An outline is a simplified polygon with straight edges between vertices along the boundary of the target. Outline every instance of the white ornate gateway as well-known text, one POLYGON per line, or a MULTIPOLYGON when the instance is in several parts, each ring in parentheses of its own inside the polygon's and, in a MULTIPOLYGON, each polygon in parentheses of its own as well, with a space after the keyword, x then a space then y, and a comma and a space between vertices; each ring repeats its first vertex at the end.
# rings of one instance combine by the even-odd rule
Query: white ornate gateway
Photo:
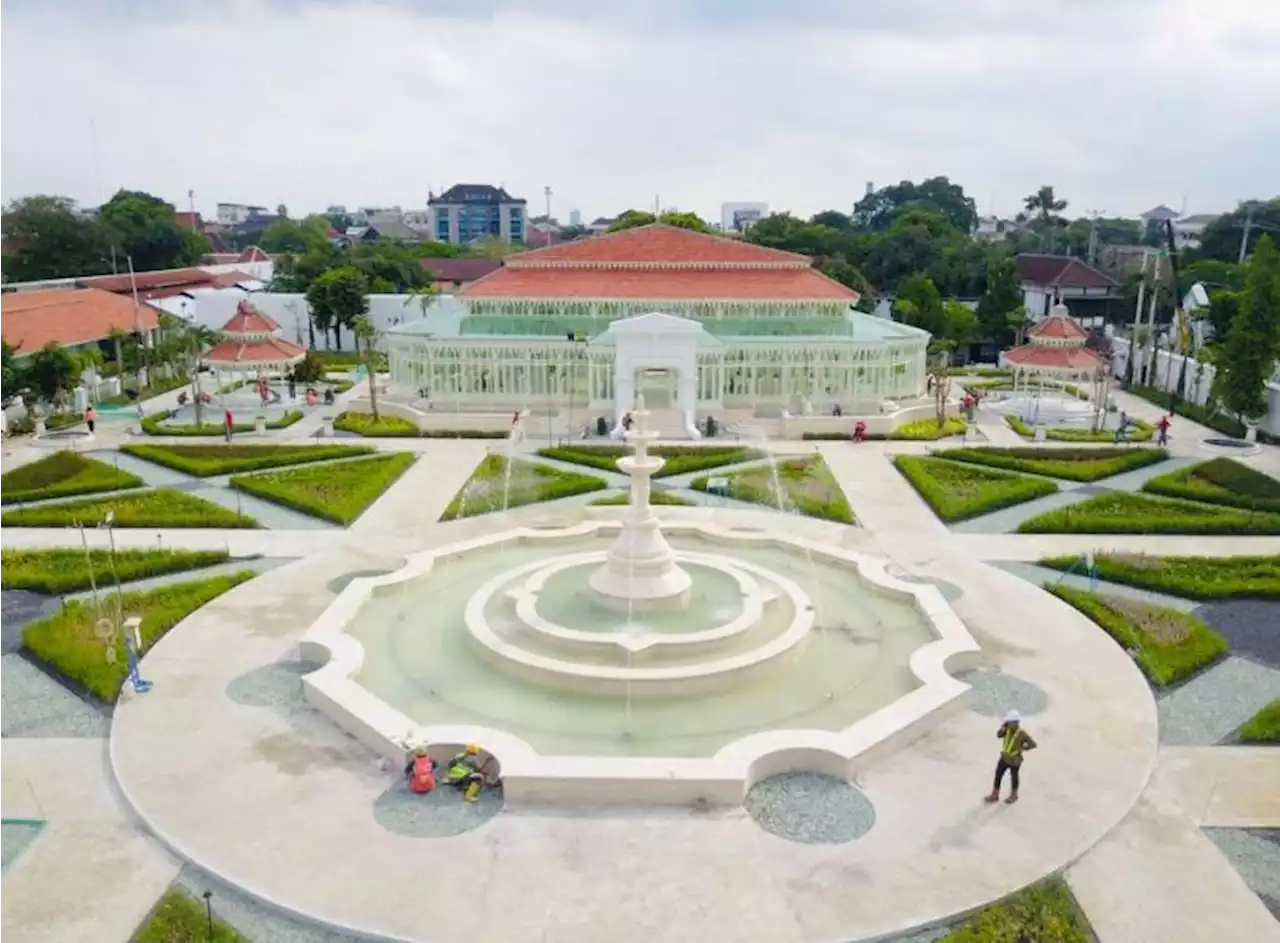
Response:
POLYGON ((847 414, 878 409, 881 401, 921 395, 926 379, 927 332, 852 310, 858 294, 818 272, 807 257, 663 225, 651 225, 509 257, 501 269, 471 285, 461 297, 466 310, 460 322, 445 326, 430 317, 392 330, 387 336, 392 384, 429 402, 432 409, 480 412, 519 409, 584 411, 579 416, 607 416, 615 425, 640 393, 646 397, 658 423, 669 413, 690 436, 701 419, 730 410, 751 410, 760 415, 841 409, 847 414))

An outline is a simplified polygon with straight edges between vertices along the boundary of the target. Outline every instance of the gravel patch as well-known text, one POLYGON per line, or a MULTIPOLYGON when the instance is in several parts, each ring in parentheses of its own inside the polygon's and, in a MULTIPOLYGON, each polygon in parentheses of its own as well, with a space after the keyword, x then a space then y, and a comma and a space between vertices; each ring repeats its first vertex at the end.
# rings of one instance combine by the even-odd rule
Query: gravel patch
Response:
POLYGON ((1002 719, 1009 709, 1016 710, 1024 717, 1040 714, 1048 706, 1049 696, 1036 685, 1015 676, 995 670, 977 670, 961 674, 956 677, 971 686, 969 709, 977 714, 1002 719))
POLYGON ((104 738, 109 735, 110 713, 108 708, 87 702, 56 681, 21 655, 7 654, 0 658, 0 737, 104 738))
POLYGON ((421 794, 412 793, 402 778, 375 800, 373 811, 375 821, 383 828, 398 835, 411 838, 442 838, 456 836, 480 827, 502 811, 504 804, 502 788, 485 786, 475 803, 466 802, 460 790, 440 783, 431 793, 421 794))
POLYGON ((1226 636, 1231 653, 1249 657, 1280 670, 1280 600, 1233 600, 1199 605, 1193 613, 1226 636))
POLYGON ((1095 486, 1084 486, 1071 490, 1062 490, 982 515, 978 517, 952 524, 950 528, 954 533, 995 534, 1014 533, 1023 521, 1049 511, 1079 503, 1104 490, 1095 486))
POLYGON ((39 834, 44 826, 44 822, 5 820, 0 825, 0 870, 7 871, 39 834))
POLYGON ((1158 699, 1159 737, 1161 745, 1214 745, 1226 738, 1270 701, 1280 697, 1280 670, 1242 658, 1232 656, 1220 662, 1158 699))
POLYGON ((1261 899, 1275 917, 1280 921, 1280 829, 1205 828, 1203 830, 1235 868, 1245 882, 1261 899))
POLYGON ((875 807, 859 790, 844 780, 818 773, 792 773, 771 777, 756 784, 749 791, 743 804, 745 810, 762 829, 787 840, 810 844, 832 844, 849 842, 869 832, 875 823, 875 807))
POLYGON ((247 707, 272 709, 285 714, 312 710, 305 700, 301 680, 303 676, 315 670, 317 666, 296 660, 284 660, 253 669, 233 679, 226 688, 226 694, 232 701, 247 707))
POLYGON ((24 590, 0 590, 0 629, 2 636, 0 643, 0 654, 7 655, 19 651, 22 645, 22 630, 29 624, 54 613, 60 609, 61 604, 58 598, 24 590))

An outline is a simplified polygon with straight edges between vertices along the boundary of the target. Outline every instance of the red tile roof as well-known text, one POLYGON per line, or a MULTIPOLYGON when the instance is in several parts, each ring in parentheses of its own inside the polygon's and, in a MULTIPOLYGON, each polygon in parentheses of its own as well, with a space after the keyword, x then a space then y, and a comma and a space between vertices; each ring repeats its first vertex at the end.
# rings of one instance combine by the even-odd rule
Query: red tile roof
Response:
POLYGON ((178 224, 183 227, 198 230, 202 228, 203 222, 200 212, 182 211, 176 211, 175 218, 178 224))
POLYGON ((2 307, 0 329, 4 341, 23 355, 31 354, 51 342, 67 347, 104 340, 115 327, 127 333, 154 328, 158 325, 158 312, 147 305, 134 306, 131 298, 96 289, 56 289, 5 293, 0 301, 2 307))
POLYGON ((462 293, 465 298, 563 298, 704 299, 844 300, 856 302, 858 294, 812 268, 791 269, 639 268, 514 268, 509 265, 463 288, 462 293))
POLYGON ((272 257, 259 247, 255 245, 247 248, 240 253, 236 261, 243 262, 268 262, 272 261, 272 257))
POLYGON ((491 258, 424 258, 420 260, 423 268, 430 272, 438 282, 471 282, 490 274, 502 266, 502 260, 491 258))
POLYGON ((1054 340, 1087 340, 1088 333, 1075 319, 1063 314, 1052 314, 1033 326, 1030 332, 1030 337, 1054 340))
POLYGON ((661 224, 651 224, 601 235, 591 239, 574 240, 508 257, 505 264, 511 267, 557 262, 582 263, 633 262, 666 263, 790 263, 794 265, 808 265, 810 260, 805 256, 764 247, 724 237, 661 224))
POLYGON ((247 341, 232 339, 224 340, 213 346, 202 358, 205 362, 215 366, 224 365, 242 365, 260 363, 271 363, 300 361, 305 355, 305 349, 292 342, 278 338, 270 338, 265 340, 247 341))
POLYGON ((1080 371, 1104 368, 1108 365, 1106 359, 1091 349, 1084 347, 1064 347, 1030 344, 1009 350, 1003 355, 1006 362, 1020 366, 1036 368, 1054 368, 1080 371))
POLYGON ((1028 253, 1023 253, 1015 256, 1015 263, 1022 281, 1044 286, 1080 288, 1113 288, 1118 286, 1118 281, 1095 267, 1073 257, 1028 253))
POLYGON ((235 314, 221 329, 221 334, 231 336, 249 334, 273 334, 281 330, 278 324, 247 301, 242 301, 237 306, 235 314))

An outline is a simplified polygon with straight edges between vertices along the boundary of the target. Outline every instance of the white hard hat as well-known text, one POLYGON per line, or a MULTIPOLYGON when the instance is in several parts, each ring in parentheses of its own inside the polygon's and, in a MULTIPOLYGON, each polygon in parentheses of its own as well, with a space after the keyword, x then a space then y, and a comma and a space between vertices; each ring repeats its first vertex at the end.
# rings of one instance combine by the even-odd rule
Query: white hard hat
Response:
POLYGON ((1020 723, 1020 713, 1015 709, 1011 709, 1006 714, 1004 719, 1006 723, 1020 723))

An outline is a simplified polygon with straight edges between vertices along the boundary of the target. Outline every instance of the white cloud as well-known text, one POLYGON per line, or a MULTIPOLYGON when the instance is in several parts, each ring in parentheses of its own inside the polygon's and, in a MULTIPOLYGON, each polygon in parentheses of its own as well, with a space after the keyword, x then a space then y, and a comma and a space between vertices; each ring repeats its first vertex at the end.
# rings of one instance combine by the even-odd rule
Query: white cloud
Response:
POLYGON ((944 173, 1005 213, 1039 184, 1052 183, 1074 208, 1133 214, 1158 201, 1208 211, 1279 191, 1280 4, 1265 0, 1046 0, 905 0, 858 3, 819 0, 800 7, 757 0, 656 0, 650 3, 496 0, 465 7, 419 0, 392 2, 89 2, 73 18, 28 0, 9 0, 3 29, 3 198, 35 192, 65 193, 93 205, 119 186, 146 189, 183 204, 189 187, 207 212, 218 200, 287 204, 297 213, 337 203, 423 205, 429 190, 460 182, 502 183, 540 208, 543 185, 555 188, 554 212, 580 207, 588 217, 660 201, 715 217, 723 200, 756 199, 804 213, 851 206, 866 185, 944 173))

